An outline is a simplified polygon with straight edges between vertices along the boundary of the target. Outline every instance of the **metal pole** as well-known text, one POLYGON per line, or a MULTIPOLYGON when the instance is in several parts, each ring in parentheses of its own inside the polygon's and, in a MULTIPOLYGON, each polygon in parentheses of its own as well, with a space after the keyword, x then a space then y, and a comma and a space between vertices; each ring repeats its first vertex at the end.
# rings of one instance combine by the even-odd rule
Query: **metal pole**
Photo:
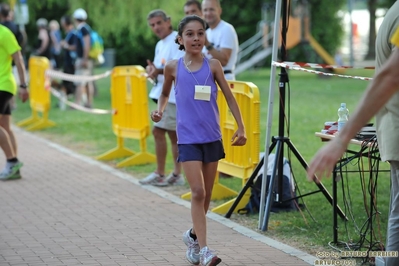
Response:
MULTIPOLYGON (((269 97, 268 114, 266 132, 265 146, 264 163, 263 177, 262 181, 261 196, 259 215, 258 228, 260 229, 262 228, 264 212, 265 208, 266 186, 267 179, 268 161, 269 150, 271 137, 271 132, 273 116, 274 97, 276 76, 276 67, 272 63, 271 67, 270 78, 269 93, 269 97)), ((272 62, 277 61, 279 42, 281 7, 281 0, 277 0, 275 9, 274 32, 273 39, 272 62)))
MULTIPOLYGON (((263 231, 267 231, 269 218, 270 217, 271 207, 274 201, 275 200, 279 202, 281 201, 280 197, 282 196, 283 169, 284 147, 285 139, 284 135, 285 111, 285 96, 286 84, 288 81, 288 76, 285 68, 280 68, 279 89, 280 100, 279 101, 279 112, 278 137, 274 140, 278 142, 277 145, 274 167, 269 183, 269 187, 263 220, 261 230, 263 231), (275 179, 278 178, 278 190, 276 194, 276 198, 273 200, 273 195, 275 184, 275 179)), ((282 12, 281 35, 281 45, 280 49, 281 53, 281 60, 284 61, 286 60, 286 42, 288 7, 288 0, 282 0, 282 12)), ((268 176, 263 176, 265 178, 268 176)), ((263 179, 265 181, 268 179, 263 179)))
POLYGON ((349 14, 350 28, 349 47, 350 51, 350 66, 354 66, 354 56, 353 39, 353 23, 352 16, 353 4, 353 0, 348 0, 348 10, 349 14))

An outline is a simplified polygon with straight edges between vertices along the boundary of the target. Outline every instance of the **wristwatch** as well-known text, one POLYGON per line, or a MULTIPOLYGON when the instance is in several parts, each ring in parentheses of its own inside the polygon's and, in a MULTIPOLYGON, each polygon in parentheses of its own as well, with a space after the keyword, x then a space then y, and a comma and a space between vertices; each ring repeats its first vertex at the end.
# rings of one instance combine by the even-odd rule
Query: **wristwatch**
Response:
POLYGON ((20 84, 19 87, 22 88, 26 89, 28 86, 25 84, 20 84))
POLYGON ((207 46, 206 47, 206 48, 208 51, 213 49, 214 47, 212 43, 207 46))

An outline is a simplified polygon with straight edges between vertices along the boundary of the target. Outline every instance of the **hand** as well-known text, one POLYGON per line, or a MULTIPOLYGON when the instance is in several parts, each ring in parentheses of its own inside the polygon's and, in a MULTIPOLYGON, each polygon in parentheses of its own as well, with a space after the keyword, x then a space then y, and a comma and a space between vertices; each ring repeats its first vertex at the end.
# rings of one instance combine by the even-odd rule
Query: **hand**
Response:
POLYGON ((336 163, 346 150, 346 145, 337 137, 319 150, 314 157, 308 167, 307 172, 307 177, 309 181, 316 181, 318 184, 324 175, 329 178, 333 170, 336 163))
POLYGON ((66 41, 65 40, 61 40, 60 43, 61 47, 65 49, 69 48, 68 47, 68 45, 66 41))
POLYGON ((88 59, 82 59, 81 63, 81 67, 83 68, 87 68, 88 66, 88 59))
POLYGON ((148 75, 148 79, 149 78, 153 80, 157 80, 156 79, 158 75, 158 72, 156 67, 155 66, 152 61, 148 60, 147 61, 147 65, 146 70, 148 75))
POLYGON ((18 92, 18 95, 21 100, 23 103, 27 101, 29 97, 29 93, 27 89, 25 88, 20 88, 18 92))
POLYGON ((155 122, 159 122, 162 118, 163 112, 159 112, 157 109, 156 111, 152 111, 151 114, 151 119, 155 122))
POLYGON ((245 132, 245 130, 239 128, 234 134, 231 140, 232 142, 232 146, 242 146, 246 144, 247 138, 245 132))

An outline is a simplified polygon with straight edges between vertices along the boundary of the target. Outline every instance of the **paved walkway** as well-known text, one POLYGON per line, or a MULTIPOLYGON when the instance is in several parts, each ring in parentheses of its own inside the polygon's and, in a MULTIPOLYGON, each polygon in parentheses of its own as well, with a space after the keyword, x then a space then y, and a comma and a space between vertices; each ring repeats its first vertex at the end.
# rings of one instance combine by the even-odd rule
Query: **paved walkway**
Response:
MULTIPOLYGON (((0 182, 0 265, 28 265, 32 266, 47 265, 136 265, 140 266, 161 265, 183 266, 189 265, 184 256, 186 247, 181 239, 181 234, 191 226, 189 203, 155 187, 142 187, 134 177, 87 157, 79 155, 67 149, 16 128, 16 136, 19 142, 19 157, 25 164, 22 170, 23 178, 19 180, 0 182)), ((219 254, 223 261, 220 265, 239 266, 290 265, 300 266, 312 264, 316 258, 293 248, 270 239, 213 213, 208 214, 209 246, 219 254)), ((4 155, 0 155, 0 162, 4 162, 4 155)))

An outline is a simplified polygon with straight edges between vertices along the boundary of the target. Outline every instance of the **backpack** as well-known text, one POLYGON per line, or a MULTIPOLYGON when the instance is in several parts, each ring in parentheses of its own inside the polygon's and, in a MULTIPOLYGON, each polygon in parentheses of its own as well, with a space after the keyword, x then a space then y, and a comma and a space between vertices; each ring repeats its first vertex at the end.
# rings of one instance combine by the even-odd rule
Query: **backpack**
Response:
MULTIPOLYGON (((274 187, 272 198, 273 200, 271 208, 271 212, 275 212, 297 210, 298 203, 297 205, 296 199, 291 199, 296 197, 295 189, 291 177, 291 170, 289 162, 286 158, 284 158, 283 165, 283 189, 281 197, 281 202, 275 201, 275 195, 278 194, 278 178, 275 178, 275 182, 274 187)), ((263 174, 263 165, 257 176, 254 180, 251 189, 251 193, 250 198, 248 202, 244 208, 238 210, 238 214, 253 214, 258 213, 260 209, 261 197, 262 184, 263 174)), ((268 158, 268 165, 266 191, 269 191, 269 185, 272 172, 274 166, 275 158, 275 154, 270 154, 268 158)))
MULTIPOLYGON (((104 50, 103 40, 101 36, 95 31, 92 29, 91 29, 89 25, 86 24, 82 27, 86 27, 86 28, 90 33, 90 41, 91 45, 89 53, 89 58, 96 60, 103 54, 104 50)), ((83 38, 82 34, 80 30, 78 30, 78 37, 81 41, 83 44, 83 38)))

